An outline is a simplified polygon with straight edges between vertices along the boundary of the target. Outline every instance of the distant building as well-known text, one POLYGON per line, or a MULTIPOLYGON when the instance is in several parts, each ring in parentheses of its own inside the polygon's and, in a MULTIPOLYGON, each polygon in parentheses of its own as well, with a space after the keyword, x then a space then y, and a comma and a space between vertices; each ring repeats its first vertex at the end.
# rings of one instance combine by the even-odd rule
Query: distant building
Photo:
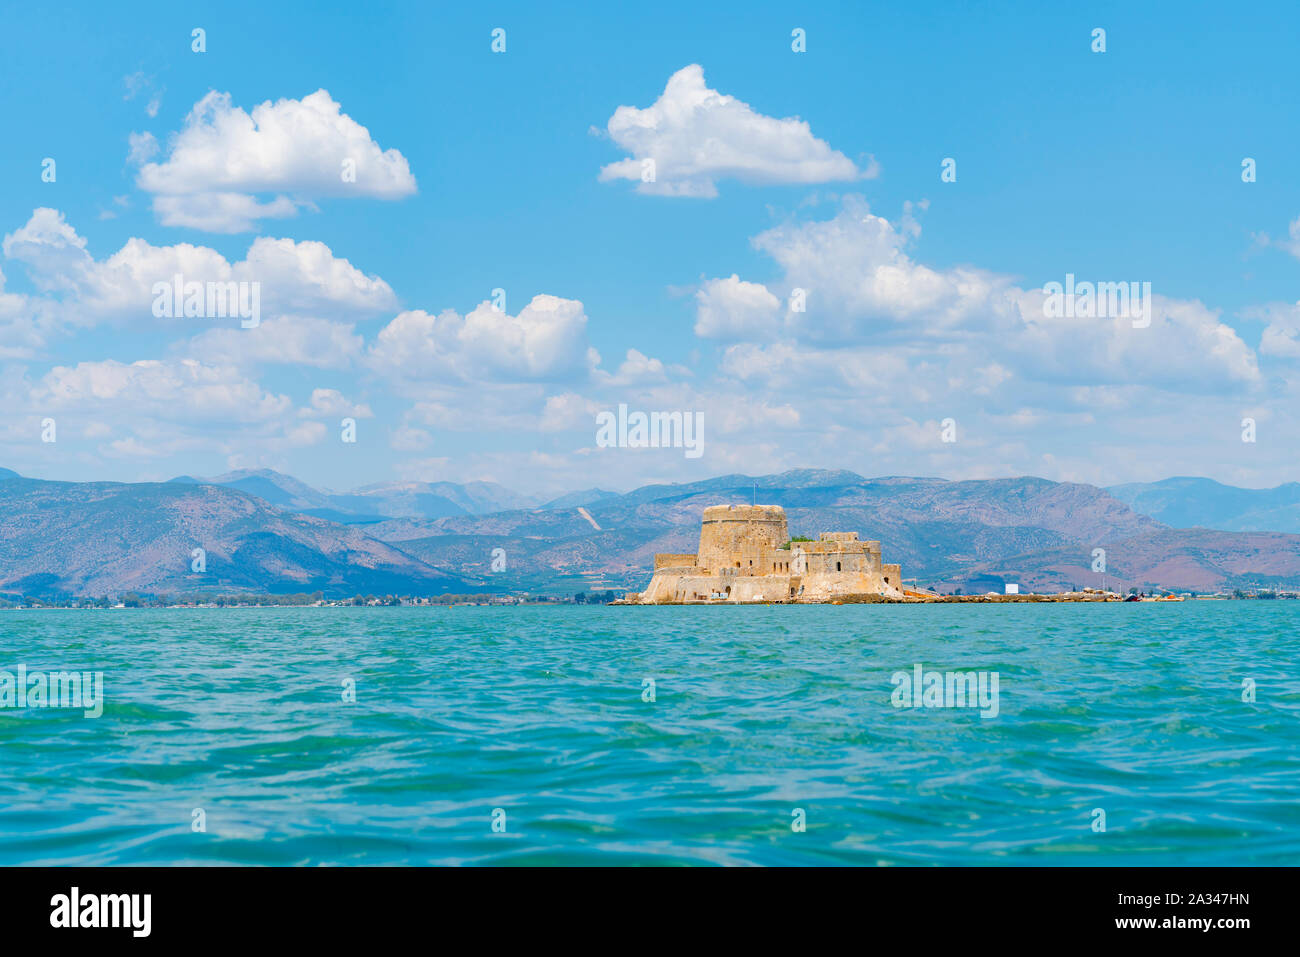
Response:
POLYGON ((879 541, 860 541, 856 532, 823 532, 818 541, 791 541, 785 513, 780 506, 755 505, 712 506, 704 510, 698 551, 694 554, 656 554, 651 582, 644 592, 628 594, 626 601, 645 603, 779 601, 825 602, 848 596, 904 597, 900 566, 883 564, 879 541))

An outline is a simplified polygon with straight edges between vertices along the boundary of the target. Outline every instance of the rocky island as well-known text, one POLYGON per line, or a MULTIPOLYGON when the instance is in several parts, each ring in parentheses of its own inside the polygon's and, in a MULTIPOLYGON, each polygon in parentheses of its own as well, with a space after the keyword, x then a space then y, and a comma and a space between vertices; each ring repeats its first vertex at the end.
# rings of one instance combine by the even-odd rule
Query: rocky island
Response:
POLYGON ((656 554, 651 582, 643 593, 629 593, 622 603, 641 604, 780 601, 821 603, 864 596, 904 600, 900 566, 884 564, 879 541, 860 541, 856 532, 823 532, 817 541, 790 538, 784 508, 770 505, 721 505, 704 509, 697 554, 656 554))
POLYGON ((1049 595, 1026 594, 949 596, 903 585, 900 565, 883 563, 880 541, 861 541, 856 532, 822 532, 817 540, 790 537, 785 512, 779 505, 716 505, 704 509, 698 551, 693 554, 655 554, 652 578, 644 592, 631 592, 613 605, 670 604, 781 603, 841 604, 875 602, 980 602, 1123 601, 1119 593, 1096 589, 1049 595))

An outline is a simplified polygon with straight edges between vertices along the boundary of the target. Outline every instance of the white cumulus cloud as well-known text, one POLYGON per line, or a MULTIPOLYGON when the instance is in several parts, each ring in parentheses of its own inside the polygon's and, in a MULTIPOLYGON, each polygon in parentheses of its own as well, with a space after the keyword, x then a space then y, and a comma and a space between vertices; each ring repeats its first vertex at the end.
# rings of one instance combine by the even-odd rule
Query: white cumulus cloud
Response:
POLYGON ((307 316, 281 316, 265 320, 253 329, 233 328, 212 329, 192 338, 185 347, 192 356, 206 362, 239 366, 254 364, 288 364, 324 369, 346 369, 362 353, 363 339, 355 333, 353 325, 307 316))
POLYGON ((582 302, 543 294, 537 296, 514 317, 485 302, 463 317, 451 309, 435 315, 419 310, 400 313, 380 332, 369 353, 369 364, 380 373, 417 381, 450 377, 457 380, 544 381, 589 374, 599 359, 586 340, 587 319, 582 302))
MULTIPOLYGON (((706 281, 697 294, 697 335, 736 339, 723 356, 721 371, 742 381, 770 386, 793 374, 811 391, 904 396, 914 403, 1034 387, 1037 401, 1056 407, 1073 405, 1065 386, 1136 386, 1180 394, 1218 394, 1257 387, 1261 380, 1256 355, 1216 311, 1196 301, 1151 294, 1149 325, 1118 318, 1049 317, 1041 290, 1019 287, 1011 277, 968 266, 935 268, 917 261, 908 250, 921 231, 907 207, 897 224, 873 213, 860 197, 847 197, 836 215, 827 220, 788 223, 760 233, 752 243, 781 266, 781 277, 762 286, 733 277, 706 281), (775 289, 787 296, 797 288, 804 291, 806 310, 774 309, 775 289)), ((1285 350, 1283 325, 1274 322, 1273 348, 1285 350)))
MULTIPOLYGON (((250 113, 232 104, 229 93, 210 92, 192 108, 163 161, 145 163, 139 170, 137 185, 154 196, 154 210, 163 224, 226 233, 249 231, 260 219, 290 216, 316 196, 358 196, 387 200, 400 199, 417 191, 407 159, 396 149, 383 150, 366 129, 343 111, 324 88, 299 100, 285 98, 256 105, 250 113)), ((145 156, 149 144, 133 137, 130 151, 137 162, 145 156)))
POLYGON ((730 278, 706 280, 696 292, 697 317, 694 329, 696 335, 707 338, 729 338, 750 339, 767 336, 778 329, 782 311, 780 300, 762 284, 743 281, 734 273, 730 278))
POLYGON ((91 325, 104 319, 131 318, 153 321, 154 284, 171 283, 178 274, 184 282, 257 282, 261 313, 265 319, 286 313, 310 313, 337 316, 369 315, 392 309, 398 302, 390 286, 383 279, 363 272, 319 242, 260 237, 252 243, 244 260, 231 262, 212 248, 185 243, 157 247, 142 239, 132 238, 105 260, 95 260, 85 241, 58 210, 38 207, 25 225, 5 236, 1 247, 6 257, 22 263, 35 286, 52 297, 47 306, 57 305, 69 325, 91 325))
POLYGON ((74 366, 56 366, 45 375, 33 391, 33 404, 41 409, 79 411, 101 416, 110 409, 119 421, 138 415, 170 422, 258 422, 286 415, 293 405, 287 396, 272 394, 231 367, 210 366, 193 359, 161 360, 139 360, 127 364, 113 359, 94 362, 81 362, 74 366))
POLYGON ((716 197, 718 180, 728 178, 755 184, 795 183, 804 184, 857 179, 875 174, 873 170, 860 171, 850 159, 813 135, 808 123, 795 117, 780 119, 762 115, 740 100, 707 88, 702 67, 693 63, 672 75, 659 99, 649 107, 619 106, 607 124, 608 133, 614 142, 632 156, 601 168, 600 180, 629 180, 638 183, 637 190, 648 194, 716 197), (653 178, 648 177, 646 161, 653 161, 653 178))

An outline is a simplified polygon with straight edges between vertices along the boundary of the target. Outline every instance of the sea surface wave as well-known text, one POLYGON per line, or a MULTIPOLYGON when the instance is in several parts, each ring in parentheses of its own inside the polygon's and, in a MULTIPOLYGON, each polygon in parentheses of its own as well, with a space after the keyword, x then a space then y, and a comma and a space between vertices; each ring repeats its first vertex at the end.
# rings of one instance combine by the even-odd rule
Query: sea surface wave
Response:
POLYGON ((103 671, 103 716, 50 708, 0 708, 0 863, 56 865, 231 864, 1215 865, 1300 864, 1300 601, 1174 603, 691 607, 494 607, 33 610, 0 612, 0 671, 103 671), (895 708, 893 675, 925 670, 998 673, 997 717, 969 708, 895 708), (1245 679, 1254 682, 1254 702, 1242 700, 1245 679))

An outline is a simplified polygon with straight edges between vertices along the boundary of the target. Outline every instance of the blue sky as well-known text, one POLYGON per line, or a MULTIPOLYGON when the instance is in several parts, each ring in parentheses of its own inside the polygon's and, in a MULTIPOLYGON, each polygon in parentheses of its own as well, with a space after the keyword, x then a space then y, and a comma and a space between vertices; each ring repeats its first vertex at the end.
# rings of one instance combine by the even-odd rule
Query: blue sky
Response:
POLYGON ((333 489, 393 480, 494 480, 526 492, 611 487, 803 466, 957 478, 1025 474, 1106 484, 1194 473, 1254 487, 1295 479, 1299 246, 1287 232, 1300 215, 1292 39, 1299 15, 1285 4, 1253 6, 1248 17, 1207 5, 943 5, 885 10, 854 4, 655 4, 654 9, 496 4, 486 10, 228 3, 10 10, 0 42, 1 182, 0 353, 10 414, 0 436, 3 464, 41 478, 143 480, 267 465, 333 489), (260 282, 269 305, 257 330, 223 319, 155 320, 140 289, 183 260, 198 281, 244 260, 257 240, 292 240, 275 264, 255 256, 239 275, 260 282), (1123 320, 1046 323, 1034 291, 1071 273, 1085 280, 1151 282, 1157 311, 1150 329, 1125 329, 1123 320), (596 447, 595 415, 616 406, 703 414, 706 451, 596 447), (290 145, 267 143, 266 129, 196 139, 192 110, 211 94, 209 118, 251 115, 261 104, 297 116, 321 89, 339 109, 290 145), (679 126, 667 101, 637 148, 610 128, 618 108, 652 109, 674 76, 694 65, 711 101, 679 126), (342 137, 358 128, 401 162, 350 191, 325 181, 342 137), (200 218, 211 169, 233 171, 218 192, 292 212, 243 223, 200 218), (658 190, 600 174, 640 150, 659 155, 658 190), (239 178, 251 155, 280 172, 274 184, 239 178), (685 159, 722 155, 729 161, 678 177, 685 159), (503 288, 506 310, 463 319, 503 288), (790 288, 808 288, 808 312, 788 314, 790 288), (357 417, 357 443, 339 441, 341 417, 357 417), (944 157, 957 159, 957 182, 939 181, 944 157), (149 256, 118 255, 133 239, 148 244, 149 256), (1242 158, 1256 160, 1257 182, 1242 183, 1242 158), (40 441, 44 418, 57 420, 57 442, 40 441), (1243 418, 1257 420, 1257 441, 1241 442, 1243 418), (191 51, 192 28, 206 30, 206 53, 191 51), (807 52, 791 51, 793 28, 806 30, 807 52), (956 420, 956 442, 941 441, 942 419, 956 420), (506 52, 490 50, 495 27, 506 30, 506 52), (1106 52, 1091 51, 1095 27, 1106 29, 1106 52), (44 158, 57 161, 55 182, 41 181, 44 158))

